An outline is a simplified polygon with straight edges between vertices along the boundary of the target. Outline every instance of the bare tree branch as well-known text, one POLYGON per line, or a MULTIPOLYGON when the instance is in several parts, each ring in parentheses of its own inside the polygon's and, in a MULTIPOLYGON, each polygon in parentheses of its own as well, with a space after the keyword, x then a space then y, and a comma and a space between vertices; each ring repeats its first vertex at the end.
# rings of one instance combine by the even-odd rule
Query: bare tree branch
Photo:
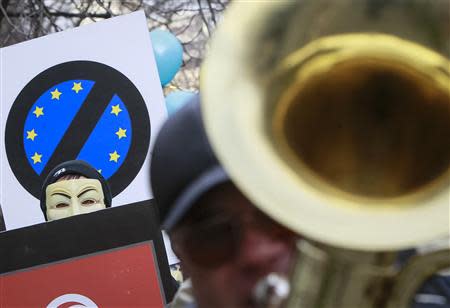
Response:
POLYGON ((211 35, 211 31, 207 20, 203 12, 202 3, 202 1, 200 0, 196 1, 198 2, 199 9, 199 13, 203 21, 206 26, 208 33, 208 35, 211 35))
POLYGON ((14 24, 9 17, 5 9, 2 4, 2 7, 1 5, 0 10, 2 14, 7 22, 11 27, 14 30, 20 33, 25 34, 27 34, 26 33, 22 31, 19 27, 15 26, 14 24))
POLYGON ((2 13, 0 16, 0 26, 2 20, 5 15, 3 12, 4 10, 5 12, 7 8, 9 3, 9 0, 2 0, 0 4, 2 13))
POLYGON ((215 27, 216 23, 215 13, 212 7, 211 2, 210 0, 206 0, 206 1, 208 5, 209 11, 211 15, 211 16, 212 21, 215 27))
POLYGON ((48 9, 42 0, 39 0, 38 2, 42 8, 43 11, 45 15, 46 15, 50 22, 56 32, 61 31, 62 31, 62 28, 55 24, 54 19, 51 15, 48 9))
POLYGON ((81 25, 87 22, 100 20, 142 9, 146 13, 149 30, 157 28, 167 29, 176 35, 182 44, 184 52, 182 68, 168 87, 168 91, 172 89, 198 89, 198 83, 199 67, 204 55, 205 44, 214 30, 218 19, 228 4, 229 0, 141 0, 42 0, 0 0, 0 48, 32 38, 67 29, 81 25))
MULTIPOLYGON (((102 0, 96 0, 96 2, 99 6, 105 10, 107 15, 110 15, 107 18, 114 16, 114 14, 110 9, 108 6, 106 6, 102 0)), ((112 2, 109 2, 109 6, 111 3, 112 2)))

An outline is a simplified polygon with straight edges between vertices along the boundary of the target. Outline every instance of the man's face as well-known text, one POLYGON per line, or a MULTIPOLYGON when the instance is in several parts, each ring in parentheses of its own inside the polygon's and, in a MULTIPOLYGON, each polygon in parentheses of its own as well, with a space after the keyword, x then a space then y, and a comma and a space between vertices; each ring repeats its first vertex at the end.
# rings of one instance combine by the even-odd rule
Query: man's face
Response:
POLYGON ((100 181, 96 179, 78 178, 80 179, 61 180, 46 187, 46 199, 47 217, 49 221, 60 219, 80 214, 90 213, 105 208, 104 197, 100 181))
POLYGON ((192 209, 188 215, 172 233, 172 244, 174 249, 181 261, 184 274, 191 277, 195 296, 199 307, 250 307, 254 306, 252 299, 253 290, 257 282, 271 272, 287 274, 292 264, 295 248, 296 235, 273 221, 261 212, 231 184, 224 184, 212 190, 203 196, 192 209))

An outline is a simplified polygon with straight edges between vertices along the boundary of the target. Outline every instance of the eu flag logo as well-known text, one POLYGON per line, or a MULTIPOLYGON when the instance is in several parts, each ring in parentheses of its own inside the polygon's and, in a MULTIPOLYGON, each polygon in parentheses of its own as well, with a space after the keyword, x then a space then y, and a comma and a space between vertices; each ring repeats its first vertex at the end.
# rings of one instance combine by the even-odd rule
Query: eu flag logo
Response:
MULTIPOLYGON (((40 175, 71 123, 73 119, 85 101, 95 82, 91 80, 69 80, 53 86, 45 91, 32 106, 29 111, 25 122, 23 141, 28 162, 35 172, 40 175)), ((108 104, 98 122, 77 157, 88 162, 108 179, 116 171, 125 159, 131 144, 132 132, 131 120, 126 106, 116 94, 108 104)))
POLYGON ((150 124, 146 105, 138 90, 129 79, 115 69, 99 63, 86 61, 75 61, 57 65, 41 73, 28 83, 14 102, 7 120, 5 136, 6 150, 10 165, 19 181, 30 193, 39 198, 41 185, 50 170, 59 163, 73 159, 78 159, 86 161, 99 171, 109 182, 114 197, 131 183, 141 168, 147 154, 150 140, 150 124))

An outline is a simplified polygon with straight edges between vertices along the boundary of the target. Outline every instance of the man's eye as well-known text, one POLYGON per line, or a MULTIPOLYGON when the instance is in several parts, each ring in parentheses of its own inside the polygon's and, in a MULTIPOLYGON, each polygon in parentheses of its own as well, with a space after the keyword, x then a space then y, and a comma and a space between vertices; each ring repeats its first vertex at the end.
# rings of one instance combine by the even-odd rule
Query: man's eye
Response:
POLYGON ((89 206, 94 204, 97 203, 97 200, 93 199, 87 199, 83 201, 82 200, 82 205, 89 206))
POLYGON ((59 203, 54 207, 57 208, 64 208, 69 206, 69 204, 65 203, 59 203))

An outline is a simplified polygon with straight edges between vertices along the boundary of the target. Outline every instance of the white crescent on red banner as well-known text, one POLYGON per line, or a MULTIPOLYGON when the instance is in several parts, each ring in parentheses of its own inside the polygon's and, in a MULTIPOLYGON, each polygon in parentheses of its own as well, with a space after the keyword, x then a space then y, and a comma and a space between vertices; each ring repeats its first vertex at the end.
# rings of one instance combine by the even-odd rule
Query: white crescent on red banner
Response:
POLYGON ((50 302, 47 306, 47 308, 76 308, 85 307, 94 308, 98 308, 98 307, 95 302, 94 302, 89 298, 85 296, 78 294, 65 294, 56 298, 50 302))

